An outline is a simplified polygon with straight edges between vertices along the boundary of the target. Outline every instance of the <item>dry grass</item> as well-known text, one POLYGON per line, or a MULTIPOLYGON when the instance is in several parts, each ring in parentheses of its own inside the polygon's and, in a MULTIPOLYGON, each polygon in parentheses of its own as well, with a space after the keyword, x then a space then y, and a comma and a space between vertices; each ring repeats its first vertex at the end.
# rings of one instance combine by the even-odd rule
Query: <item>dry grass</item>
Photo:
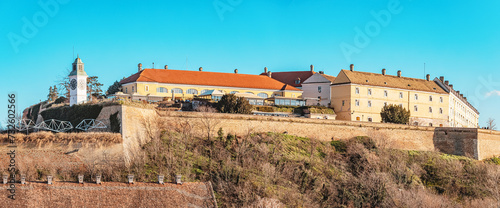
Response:
MULTIPOLYGON (((114 144, 122 142, 121 134, 117 133, 97 132, 75 133, 55 133, 43 131, 39 132, 33 133, 26 135, 27 134, 18 133, 14 134, 16 144, 24 144, 24 143, 41 145, 39 144, 57 143, 61 144, 76 143, 83 143, 106 144, 114 144)), ((9 141, 7 134, 0 134, 0 142, 6 143, 9 141)))

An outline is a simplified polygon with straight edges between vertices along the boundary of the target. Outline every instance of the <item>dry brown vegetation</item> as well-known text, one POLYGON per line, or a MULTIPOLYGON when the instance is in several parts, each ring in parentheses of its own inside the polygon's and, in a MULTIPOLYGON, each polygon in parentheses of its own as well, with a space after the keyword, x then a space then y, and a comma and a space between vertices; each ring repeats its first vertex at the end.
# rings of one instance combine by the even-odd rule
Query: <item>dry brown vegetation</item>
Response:
POLYGON ((172 180, 176 174, 182 174, 185 181, 211 181, 220 207, 264 207, 269 206, 286 207, 492 207, 500 205, 500 166, 498 165, 462 157, 430 152, 407 151, 387 149, 383 138, 359 137, 344 141, 323 142, 315 139, 307 138, 275 133, 254 133, 250 127, 246 135, 225 134, 221 128, 216 135, 209 138, 206 133, 195 133, 200 124, 192 124, 184 119, 162 126, 162 130, 150 135, 150 141, 143 146, 143 157, 137 157, 128 171, 137 175, 140 181, 155 181, 157 174, 166 174, 166 180, 172 180))
MULTIPOLYGON (((66 144, 71 142, 74 143, 85 143, 104 144, 121 143, 122 141, 121 134, 116 133, 98 132, 74 133, 55 133, 44 131, 28 134, 18 133, 14 134, 16 144, 22 144, 27 143, 31 144, 50 143, 55 143, 66 144)), ((9 141, 7 134, 0 134, 0 142, 5 143, 9 141)))

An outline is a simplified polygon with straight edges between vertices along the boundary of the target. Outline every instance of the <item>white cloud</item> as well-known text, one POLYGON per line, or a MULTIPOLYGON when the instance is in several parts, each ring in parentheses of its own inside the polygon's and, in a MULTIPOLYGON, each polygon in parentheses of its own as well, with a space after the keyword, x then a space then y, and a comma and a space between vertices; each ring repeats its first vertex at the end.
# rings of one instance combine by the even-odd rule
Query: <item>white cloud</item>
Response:
POLYGON ((500 91, 496 90, 493 90, 493 91, 486 93, 486 97, 495 96, 500 96, 500 91))

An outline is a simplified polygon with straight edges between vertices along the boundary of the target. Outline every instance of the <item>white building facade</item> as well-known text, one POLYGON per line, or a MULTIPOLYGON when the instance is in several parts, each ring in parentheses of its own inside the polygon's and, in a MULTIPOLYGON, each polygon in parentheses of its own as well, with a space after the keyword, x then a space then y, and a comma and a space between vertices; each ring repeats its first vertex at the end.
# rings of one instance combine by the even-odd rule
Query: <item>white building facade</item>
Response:
POLYGON ((449 80, 444 80, 443 75, 439 79, 435 77, 434 81, 439 85, 446 91, 449 93, 449 117, 448 119, 450 127, 479 128, 479 112, 468 102, 466 97, 463 96, 460 92, 453 89, 453 85, 449 84, 449 80))
POLYGON ((306 105, 313 106, 318 106, 316 105, 325 106, 330 106, 331 100, 331 85, 335 79, 335 76, 326 75, 321 71, 311 76, 302 83, 303 97, 306 101, 306 105))

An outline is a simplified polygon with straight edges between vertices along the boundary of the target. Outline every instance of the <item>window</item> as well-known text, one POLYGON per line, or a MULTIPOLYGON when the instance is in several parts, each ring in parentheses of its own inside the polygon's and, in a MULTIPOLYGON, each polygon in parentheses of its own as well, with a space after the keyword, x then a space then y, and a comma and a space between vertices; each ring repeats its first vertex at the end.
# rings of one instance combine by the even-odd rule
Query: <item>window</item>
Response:
POLYGON ((433 127, 433 124, 431 123, 428 124, 430 125, 428 126, 433 127))
POLYGON ((187 92, 187 94, 192 94, 197 95, 198 93, 199 92, 195 89, 189 89, 185 92, 187 92))
POLYGON ((300 79, 296 79, 298 80, 295 80, 295 84, 300 84, 300 79))
POLYGON ((403 98, 403 92, 400 92, 399 94, 399 98, 403 98))
POLYGON ((440 97, 440 103, 443 103, 443 97, 440 97))
POLYGON ((238 91, 231 91, 230 94, 240 93, 238 91))
POLYGON ((204 93, 210 90, 207 89, 203 89, 201 92, 202 95, 204 93))
POLYGON ((132 86, 132 94, 134 91, 134 86, 132 86))
POLYGON ((355 100, 355 105, 358 106, 359 106, 359 100, 355 100))
POLYGON ((442 113, 443 115, 443 109, 441 107, 439 111, 441 115, 442 113))
POLYGON ((183 90, 178 88, 175 88, 171 90, 172 92, 173 93, 178 94, 182 94, 183 92, 183 90))
POLYGON ((432 107, 429 107, 429 113, 432 113, 432 107))
POLYGON ((357 86, 355 89, 355 93, 358 94, 359 94, 359 88, 357 86))
POLYGON ((418 100, 418 94, 415 94, 414 96, 415 100, 418 100))
POLYGON ((321 93, 321 86, 318 86, 318 93, 321 93))
POLYGON ((128 93, 128 88, 125 88, 125 93, 128 93))
POLYGON ((146 85, 145 87, 145 91, 149 91, 149 86, 146 85))
POLYGON ((368 101, 368 107, 372 107, 372 105, 371 101, 368 101))
POLYGON ((433 100, 432 96, 429 96, 429 101, 432 102, 433 100))
POLYGON ((268 98, 268 94, 264 93, 258 93, 257 96, 264 98, 268 98))
POLYGON ((368 121, 371 122, 373 121, 371 117, 368 117, 368 121))
POLYGON ((372 90, 370 89, 368 89, 368 95, 372 95, 372 90))
POLYGON ((414 107, 414 111, 417 112, 418 110, 418 106, 416 104, 414 107))
POLYGON ((384 90, 384 97, 388 97, 388 91, 386 90, 384 90))
POLYGON ((342 100, 342 106, 345 106, 345 100, 342 100))
POLYGON ((157 88, 157 92, 160 93, 168 93, 168 90, 166 88, 160 87, 161 88, 157 88))
POLYGON ((358 115, 356 118, 356 121, 360 121, 360 117, 358 115))

